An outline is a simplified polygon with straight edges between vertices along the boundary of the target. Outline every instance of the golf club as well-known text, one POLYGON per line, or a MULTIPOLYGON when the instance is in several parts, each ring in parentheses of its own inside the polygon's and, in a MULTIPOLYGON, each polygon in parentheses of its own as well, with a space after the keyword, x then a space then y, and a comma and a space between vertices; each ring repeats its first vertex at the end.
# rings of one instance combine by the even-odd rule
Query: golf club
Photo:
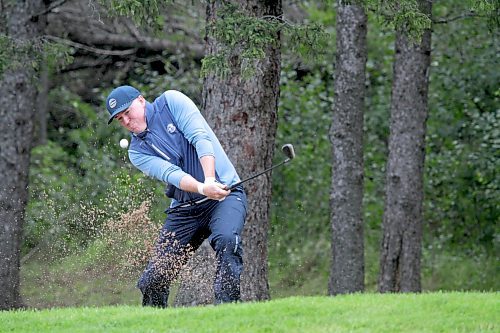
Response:
MULTIPOLYGON (((233 190, 238 186, 257 177, 289 162, 295 157, 295 153, 294 148, 292 144, 286 144, 282 146, 282 151, 287 158, 283 161, 266 169, 263 171, 251 176, 232 185, 228 190, 233 190)), ((209 200, 206 196, 205 198, 188 201, 170 208, 165 212, 170 213, 180 208, 183 208, 193 206, 209 200)))
POLYGON ((295 157, 295 154, 294 149, 292 144, 285 144, 282 148, 283 153, 288 157, 283 161, 275 165, 270 167, 259 173, 249 177, 239 182, 232 185, 229 189, 230 190, 234 189, 235 188, 241 184, 253 179, 261 175, 270 171, 275 168, 287 163, 295 157))

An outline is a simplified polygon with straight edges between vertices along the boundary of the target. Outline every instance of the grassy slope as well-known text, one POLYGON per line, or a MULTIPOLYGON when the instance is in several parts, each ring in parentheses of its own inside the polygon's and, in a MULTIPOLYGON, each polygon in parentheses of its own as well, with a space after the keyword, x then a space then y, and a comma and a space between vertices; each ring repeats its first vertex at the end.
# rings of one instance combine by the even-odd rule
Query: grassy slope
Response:
POLYGON ((161 332, 313 332, 317 333, 326 332, 498 332, 500 328, 500 293, 430 293, 426 294, 361 294, 332 297, 296 297, 258 303, 248 303, 190 308, 171 308, 166 310, 128 306, 93 308, 65 308, 36 311, 32 310, 5 312, 0 312, 0 332, 161 332))

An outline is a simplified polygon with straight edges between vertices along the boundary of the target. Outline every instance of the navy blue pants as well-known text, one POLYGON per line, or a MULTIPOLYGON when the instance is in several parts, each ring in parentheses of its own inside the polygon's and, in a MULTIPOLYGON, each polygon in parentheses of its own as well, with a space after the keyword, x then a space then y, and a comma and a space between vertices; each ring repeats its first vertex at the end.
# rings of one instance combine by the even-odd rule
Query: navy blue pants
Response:
POLYGON ((217 265, 214 283, 215 299, 216 303, 233 302, 240 300, 240 277, 243 265, 243 251, 241 241, 241 235, 245 220, 247 208, 247 202, 245 192, 240 187, 232 191, 223 201, 209 200, 195 206, 181 208, 169 214, 161 231, 156 247, 156 252, 144 271, 137 284, 143 295, 143 306, 167 307, 170 283, 178 276, 180 270, 188 260, 191 254, 208 238, 210 244, 216 253, 216 261, 217 265))

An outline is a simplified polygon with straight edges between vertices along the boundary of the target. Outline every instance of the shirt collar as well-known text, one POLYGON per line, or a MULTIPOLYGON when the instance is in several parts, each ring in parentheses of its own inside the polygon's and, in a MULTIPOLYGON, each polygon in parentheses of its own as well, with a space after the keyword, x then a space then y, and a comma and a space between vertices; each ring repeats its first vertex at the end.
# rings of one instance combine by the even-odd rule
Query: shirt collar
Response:
POLYGON ((149 124, 148 120, 153 118, 154 108, 152 104, 147 101, 146 102, 145 119, 146 120, 147 128, 149 128, 149 124))

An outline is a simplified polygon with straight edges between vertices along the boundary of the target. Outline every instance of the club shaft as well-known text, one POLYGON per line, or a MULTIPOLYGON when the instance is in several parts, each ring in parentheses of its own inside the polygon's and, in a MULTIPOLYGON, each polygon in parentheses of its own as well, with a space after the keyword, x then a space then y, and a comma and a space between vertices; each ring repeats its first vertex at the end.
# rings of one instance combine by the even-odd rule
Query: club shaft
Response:
POLYGON ((230 190, 232 190, 243 183, 244 183, 257 177, 272 170, 273 169, 282 165, 290 161, 290 160, 288 157, 287 159, 283 161, 278 164, 272 166, 259 173, 238 182, 232 185, 229 189, 230 190))

